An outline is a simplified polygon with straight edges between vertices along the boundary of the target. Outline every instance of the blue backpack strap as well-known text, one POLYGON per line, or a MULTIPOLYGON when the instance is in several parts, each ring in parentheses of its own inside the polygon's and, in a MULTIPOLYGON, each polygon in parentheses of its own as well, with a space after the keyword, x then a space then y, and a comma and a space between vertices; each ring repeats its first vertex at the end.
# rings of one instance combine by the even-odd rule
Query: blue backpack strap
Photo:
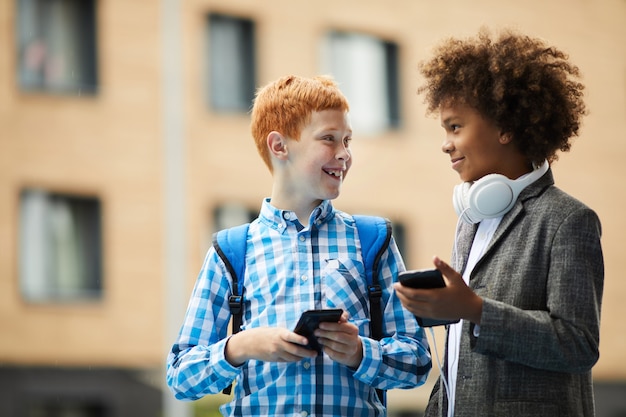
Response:
MULTIPOLYGON (((247 246, 247 237, 249 222, 242 225, 219 231, 213 235, 213 245, 218 255, 224 263, 232 281, 232 292, 229 298, 229 305, 231 313, 233 317, 232 326, 232 334, 237 333, 241 328, 243 312, 243 285, 240 285, 239 278, 243 279, 245 271, 245 257, 247 246)), ((232 388, 232 384, 223 390, 223 393, 229 395, 232 388)))
MULTIPOLYGON (((392 235, 392 229, 391 222, 387 219, 373 216, 353 215, 358 231, 361 248, 366 274, 370 307, 370 332, 373 339, 378 340, 382 339, 383 334, 382 327, 382 308, 381 304, 382 288, 378 282, 379 268, 380 259, 387 249, 389 245, 392 235)), ((383 405, 386 404, 386 395, 384 390, 377 389, 378 396, 383 405)))
POLYGON ((391 224, 389 220, 379 217, 371 216, 355 215, 354 218, 358 231, 361 244, 362 256, 364 261, 368 288, 368 292, 370 300, 371 332, 372 338, 378 340, 382 339, 382 311, 380 301, 382 294, 382 290, 378 280, 380 258, 387 248, 391 239, 392 231, 391 224))
POLYGON ((243 311, 243 285, 240 286, 239 279, 243 279, 245 268, 245 257, 247 245, 247 237, 249 222, 242 225, 227 229, 221 230, 213 235, 213 245, 216 251, 224 263, 231 277, 232 283, 232 293, 229 299, 229 304, 233 318, 233 325, 232 330, 233 334, 238 332, 241 326, 243 311))

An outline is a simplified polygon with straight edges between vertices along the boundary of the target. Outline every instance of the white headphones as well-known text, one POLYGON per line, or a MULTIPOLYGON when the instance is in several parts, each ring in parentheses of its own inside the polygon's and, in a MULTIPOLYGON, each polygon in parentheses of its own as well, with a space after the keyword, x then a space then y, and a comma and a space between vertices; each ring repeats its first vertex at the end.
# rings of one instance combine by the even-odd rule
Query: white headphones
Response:
POLYGON ((474 224, 486 219, 503 216, 512 208, 522 190, 545 174, 550 167, 546 160, 540 167, 516 180, 511 180, 502 174, 489 174, 472 183, 465 182, 454 187, 453 202, 457 215, 467 223, 474 224))

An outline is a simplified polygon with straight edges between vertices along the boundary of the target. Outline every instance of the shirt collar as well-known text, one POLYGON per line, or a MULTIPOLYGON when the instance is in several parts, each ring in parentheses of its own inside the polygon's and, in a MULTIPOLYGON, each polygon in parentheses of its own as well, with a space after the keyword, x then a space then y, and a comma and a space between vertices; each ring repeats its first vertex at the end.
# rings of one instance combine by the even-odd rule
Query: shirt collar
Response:
MULTIPOLYGON (((270 198, 265 198, 263 201, 259 217, 261 221, 270 227, 281 231, 286 230, 289 225, 295 225, 299 224, 296 214, 290 210, 281 210, 271 205, 270 198)), ((308 225, 302 225, 305 227, 314 225, 318 226, 326 222, 332 217, 334 210, 330 200, 323 200, 313 211, 310 216, 308 225)))

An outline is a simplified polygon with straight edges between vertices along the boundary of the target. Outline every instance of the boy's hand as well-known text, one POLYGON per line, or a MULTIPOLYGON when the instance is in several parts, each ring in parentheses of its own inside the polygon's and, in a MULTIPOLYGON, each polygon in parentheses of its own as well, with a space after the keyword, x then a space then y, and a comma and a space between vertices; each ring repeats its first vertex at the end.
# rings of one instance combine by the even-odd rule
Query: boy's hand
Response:
POLYGON ((417 289, 406 287, 397 282, 393 285, 398 297, 405 308, 418 317, 453 320, 464 319, 479 325, 482 312, 482 298, 466 285, 461 275, 439 258, 435 257, 433 261, 435 266, 442 274, 446 283, 446 288, 428 289, 417 289))
POLYGON ((353 324, 348 322, 348 314, 344 312, 339 323, 325 322, 320 323, 319 328, 313 333, 317 338, 319 343, 323 346, 324 352, 333 360, 352 368, 357 368, 363 359, 362 344, 358 331, 358 327, 353 324))
POLYGON ((225 352, 226 359, 234 366, 239 366, 248 360, 252 359, 271 362, 293 362, 298 361, 304 358, 311 358, 317 356, 317 352, 304 347, 308 342, 307 338, 284 328, 260 327, 241 331, 230 337, 226 345, 225 352))

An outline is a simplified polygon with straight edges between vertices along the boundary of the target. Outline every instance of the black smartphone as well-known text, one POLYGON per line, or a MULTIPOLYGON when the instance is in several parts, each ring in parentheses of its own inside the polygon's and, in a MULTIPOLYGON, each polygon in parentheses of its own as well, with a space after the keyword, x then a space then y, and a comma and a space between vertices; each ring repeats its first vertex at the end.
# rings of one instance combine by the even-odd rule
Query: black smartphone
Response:
POLYGON ((308 340, 308 344, 305 346, 309 349, 315 350, 321 355, 322 347, 317 340, 313 333, 318 327, 321 322, 339 322, 343 311, 342 309, 321 309, 319 310, 310 310, 303 312, 294 330, 295 333, 305 336, 308 340))
MULTIPOLYGON (((440 271, 436 269, 426 269, 424 270, 414 270, 401 272, 398 276, 399 282, 404 286, 413 288, 428 289, 441 288, 445 287, 445 282, 440 271)), ((415 316, 418 322, 421 327, 431 327, 456 323, 460 320, 445 320, 426 318, 415 316)))

